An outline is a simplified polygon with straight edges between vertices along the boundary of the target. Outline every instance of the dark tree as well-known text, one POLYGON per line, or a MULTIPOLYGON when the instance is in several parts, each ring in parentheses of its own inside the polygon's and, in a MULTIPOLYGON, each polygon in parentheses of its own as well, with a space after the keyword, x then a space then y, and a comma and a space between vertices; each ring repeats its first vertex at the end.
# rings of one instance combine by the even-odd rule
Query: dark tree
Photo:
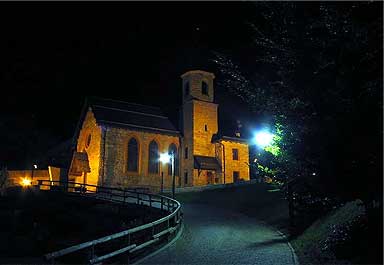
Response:
POLYGON ((378 2, 306 3, 285 2, 281 3, 258 2, 253 5, 255 16, 248 17, 246 22, 249 27, 251 37, 248 45, 243 45, 242 50, 216 51, 215 61, 220 69, 222 85, 245 101, 264 122, 270 124, 280 124, 283 132, 282 150, 284 154, 279 161, 282 173, 291 178, 299 176, 315 179, 321 184, 322 188, 340 195, 368 200, 381 194, 382 84, 382 3, 378 2), (316 171, 316 178, 311 174, 316 171))

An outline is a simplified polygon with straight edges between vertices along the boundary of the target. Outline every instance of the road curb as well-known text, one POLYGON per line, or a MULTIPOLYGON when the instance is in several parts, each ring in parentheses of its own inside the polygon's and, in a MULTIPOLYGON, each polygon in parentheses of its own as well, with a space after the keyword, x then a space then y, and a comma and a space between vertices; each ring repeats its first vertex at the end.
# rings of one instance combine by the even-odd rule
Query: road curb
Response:
POLYGON ((157 254, 174 244, 180 237, 182 234, 184 230, 184 223, 182 223, 180 228, 176 236, 168 243, 163 246, 152 253, 133 263, 131 264, 135 265, 139 264, 149 258, 152 257, 157 254))
POLYGON ((288 247, 291 249, 293 261, 295 265, 299 265, 300 264, 298 258, 294 249, 289 241, 289 240, 285 234, 280 231, 276 229, 275 229, 277 233, 287 240, 288 247))
POLYGON ((296 253, 294 249, 289 241, 288 237, 282 232, 279 230, 270 225, 264 221, 259 220, 259 222, 263 223, 266 226, 277 232, 280 236, 287 240, 287 244, 290 249, 292 254, 292 258, 295 265, 300 265, 300 263, 296 253))

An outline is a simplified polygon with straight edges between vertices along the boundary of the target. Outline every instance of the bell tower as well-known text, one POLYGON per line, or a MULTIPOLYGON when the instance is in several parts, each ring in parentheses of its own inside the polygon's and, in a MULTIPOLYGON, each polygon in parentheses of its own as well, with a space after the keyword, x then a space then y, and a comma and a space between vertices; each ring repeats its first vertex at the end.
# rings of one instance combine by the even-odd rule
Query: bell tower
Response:
POLYGON ((213 84, 214 74, 199 70, 193 70, 185 73, 181 76, 182 80, 182 93, 183 97, 182 114, 182 123, 183 139, 182 144, 183 148, 182 163, 182 186, 199 185, 197 182, 197 170, 194 170, 194 156, 215 157, 215 146, 211 143, 212 136, 218 132, 218 105, 214 103, 214 93, 213 84))
POLYGON ((183 81, 183 103, 191 99, 197 99, 203 101, 209 102, 213 102, 214 99, 213 80, 215 78, 214 74, 207 72, 199 70, 189 71, 183 74, 181 77, 183 81))

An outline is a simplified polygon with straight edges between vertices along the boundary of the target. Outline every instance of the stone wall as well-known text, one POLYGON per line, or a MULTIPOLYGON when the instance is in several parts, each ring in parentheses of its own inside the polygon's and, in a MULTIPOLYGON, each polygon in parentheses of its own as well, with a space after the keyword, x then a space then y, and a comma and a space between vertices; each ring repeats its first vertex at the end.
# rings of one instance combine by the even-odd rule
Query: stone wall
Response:
MULTIPOLYGON (((99 185, 99 173, 100 161, 101 139, 101 127, 97 125, 96 120, 93 113, 91 109, 89 109, 84 120, 81 130, 79 134, 77 145, 77 152, 86 152, 88 156, 89 164, 91 172, 87 174, 86 180, 87 184, 95 185, 99 185)), ((69 179, 81 183, 83 182, 84 172, 82 176, 69 176, 69 179)))
MULTIPOLYGON (((233 183, 233 172, 238 170, 239 174, 239 178, 243 180, 250 180, 249 167, 249 146, 245 143, 231 141, 223 140, 222 142, 224 146, 225 150, 225 183, 233 183), (233 160, 232 149, 238 149, 238 160, 233 160)), ((223 160, 222 163, 223 165, 223 160)))
POLYGON ((185 102, 183 106, 183 129, 184 129, 182 141, 182 145, 181 164, 181 186, 193 186, 193 167, 194 163, 193 154, 193 116, 191 115, 193 112, 193 100, 185 102), (188 148, 188 159, 185 158, 185 149, 188 148), (185 173, 187 173, 187 180, 185 180, 185 173))
MULTIPOLYGON (((171 187, 172 183, 172 176, 168 175, 168 165, 159 163, 159 174, 148 173, 148 167, 149 145, 153 139, 158 145, 160 153, 167 152, 169 147, 172 143, 177 146, 179 155, 180 155, 179 144, 179 136, 139 131, 130 130, 118 128, 106 128, 105 137, 106 141, 105 146, 104 168, 103 185, 119 187, 124 187, 149 186, 160 187, 161 183, 161 171, 164 175, 164 187, 171 187), (128 151, 128 143, 131 137, 135 137, 138 143, 139 155, 138 172, 131 172, 127 171, 128 151)), ((179 175, 178 171, 175 175, 179 175)))
POLYGON ((215 134, 218 132, 218 128, 217 113, 218 105, 213 103, 194 100, 193 103, 193 119, 194 123, 193 130, 193 154, 196 155, 208 156, 215 157, 215 146, 211 142, 213 134, 215 134), (205 132, 205 126, 208 129, 205 132))

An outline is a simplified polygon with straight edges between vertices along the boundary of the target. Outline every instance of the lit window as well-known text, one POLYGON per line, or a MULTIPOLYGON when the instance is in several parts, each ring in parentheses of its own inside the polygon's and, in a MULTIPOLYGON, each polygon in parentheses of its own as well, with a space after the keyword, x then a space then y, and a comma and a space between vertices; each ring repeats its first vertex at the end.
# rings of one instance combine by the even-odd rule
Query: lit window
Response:
POLYGON ((238 153, 238 149, 232 149, 233 159, 234 160, 239 160, 238 153))

